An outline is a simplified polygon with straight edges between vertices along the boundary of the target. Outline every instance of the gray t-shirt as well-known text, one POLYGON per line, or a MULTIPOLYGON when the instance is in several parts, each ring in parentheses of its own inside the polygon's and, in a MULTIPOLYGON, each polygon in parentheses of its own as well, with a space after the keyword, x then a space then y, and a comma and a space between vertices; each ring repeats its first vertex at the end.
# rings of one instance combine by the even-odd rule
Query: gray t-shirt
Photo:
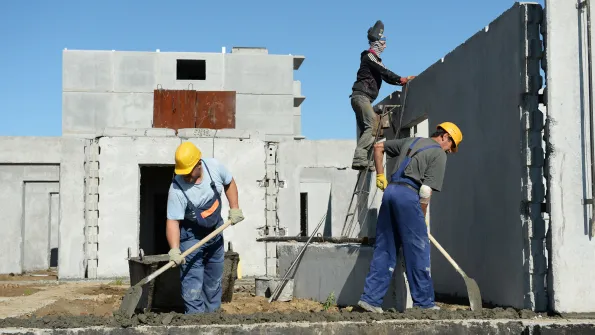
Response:
MULTIPOLYGON (((445 171, 447 158, 444 150, 440 148, 431 148, 415 154, 405 170, 405 176, 413 179, 432 188, 435 191, 440 192, 442 187, 445 171)), ((399 166, 404 159, 407 153, 409 147, 415 139, 411 137, 402 139, 388 140, 384 141, 384 149, 388 159, 398 157, 392 172, 386 175, 390 183, 391 176, 398 170, 399 166)), ((410 156, 418 149, 422 148, 429 145, 439 144, 431 138, 421 138, 412 149, 410 156)))

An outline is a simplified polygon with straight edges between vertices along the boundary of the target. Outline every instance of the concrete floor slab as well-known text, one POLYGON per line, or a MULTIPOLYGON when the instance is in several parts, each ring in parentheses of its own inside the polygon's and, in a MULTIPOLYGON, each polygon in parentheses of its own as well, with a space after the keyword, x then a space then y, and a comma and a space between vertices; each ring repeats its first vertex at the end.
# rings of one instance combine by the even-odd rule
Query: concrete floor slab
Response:
POLYGON ((169 326, 140 326, 127 328, 98 326, 57 329, 47 328, 0 328, 0 332, 4 334, 91 334, 95 335, 102 334, 194 334, 198 333, 217 334, 252 334, 256 333, 277 334, 376 334, 396 333, 401 334, 535 334, 592 334, 595 330, 595 323, 591 320, 577 320, 563 321, 515 320, 511 319, 497 320, 463 320, 459 319, 451 320, 386 320, 374 321, 375 318, 368 314, 368 320, 355 321, 317 322, 268 322, 252 324, 224 324, 169 326))

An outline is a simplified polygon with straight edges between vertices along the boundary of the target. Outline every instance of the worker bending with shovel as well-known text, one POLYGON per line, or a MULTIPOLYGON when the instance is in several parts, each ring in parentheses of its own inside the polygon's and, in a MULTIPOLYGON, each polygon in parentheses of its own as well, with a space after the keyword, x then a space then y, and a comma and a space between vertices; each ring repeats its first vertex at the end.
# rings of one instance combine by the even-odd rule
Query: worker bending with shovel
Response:
POLYGON ((404 85, 415 76, 402 77, 394 73, 385 67, 380 56, 386 47, 386 38, 384 35, 384 24, 379 19, 373 27, 369 27, 367 36, 369 45, 369 49, 363 51, 360 55, 360 66, 357 72, 356 79, 352 88, 352 94, 350 95, 352 108, 355 114, 358 135, 356 148, 354 152, 352 163, 352 169, 357 170, 374 169, 373 165, 369 159, 368 155, 374 143, 373 127, 376 119, 376 115, 372 103, 377 97, 383 81, 393 85, 404 85))
POLYGON ((234 179, 226 167, 214 158, 203 158, 200 150, 192 142, 183 142, 175 152, 175 175, 168 194, 166 232, 167 240, 171 249, 168 254, 170 260, 181 266, 180 272, 182 296, 186 314, 213 312, 221 306, 222 285, 221 284, 224 266, 224 242, 222 232, 217 235, 184 258, 180 255, 218 228, 224 224, 221 214, 222 203, 220 194, 224 191, 230 206, 229 219, 233 225, 245 219, 238 205, 238 190, 234 179))
POLYGON ((373 257, 365 282, 364 291, 357 305, 370 312, 382 312, 381 306, 397 264, 397 252, 402 245, 408 283, 413 305, 422 308, 440 309, 434 303, 434 290, 430 272, 430 243, 425 218, 432 191, 441 192, 447 159, 446 153, 457 152, 463 136, 459 128, 451 122, 445 122, 440 124, 430 138, 411 138, 388 140, 374 145, 374 159, 377 172, 377 187, 384 191, 378 217, 373 257), (391 175, 389 184, 384 174, 383 159, 385 151, 388 158, 398 157, 394 171, 391 175))

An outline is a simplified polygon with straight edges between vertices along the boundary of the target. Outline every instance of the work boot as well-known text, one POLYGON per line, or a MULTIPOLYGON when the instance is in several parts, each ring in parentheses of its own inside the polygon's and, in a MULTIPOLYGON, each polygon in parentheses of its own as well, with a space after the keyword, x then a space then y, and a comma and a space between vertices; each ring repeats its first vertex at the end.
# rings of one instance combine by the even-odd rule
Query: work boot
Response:
POLYGON ((383 311, 381 307, 375 307, 369 304, 364 301, 360 300, 359 302, 358 300, 358 306, 369 312, 379 313, 383 313, 383 311))
POLYGON ((363 161, 353 161, 352 165, 352 169, 355 170, 362 171, 360 170, 365 170, 368 166, 367 162, 363 161))
POLYGON ((440 310, 441 308, 439 306, 435 305, 434 306, 425 308, 421 308, 423 309, 434 310, 440 310))

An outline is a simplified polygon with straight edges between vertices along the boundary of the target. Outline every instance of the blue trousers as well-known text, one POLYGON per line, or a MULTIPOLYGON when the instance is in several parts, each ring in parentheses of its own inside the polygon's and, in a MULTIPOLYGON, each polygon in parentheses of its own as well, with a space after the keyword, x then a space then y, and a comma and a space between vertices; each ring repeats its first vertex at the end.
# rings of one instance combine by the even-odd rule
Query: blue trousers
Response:
MULTIPOLYGON (((220 233, 219 235, 197 249, 186 257, 186 263, 180 266, 181 278, 182 297, 184 302, 186 314, 191 314, 217 311, 221 304, 222 286, 221 284, 224 266, 224 242, 223 237, 220 233)), ((180 249, 182 253, 201 240, 199 239, 181 240, 180 249)))
POLYGON ((362 300, 373 306, 380 307, 388 289, 397 263, 397 254, 399 247, 403 246, 403 253, 406 266, 406 273, 413 305, 425 308, 434 307, 434 290, 430 272, 430 243, 423 213, 420 206, 418 193, 413 190, 401 185, 389 184, 384 193, 380 209, 376 230, 376 240, 370 270, 366 278, 362 300))

